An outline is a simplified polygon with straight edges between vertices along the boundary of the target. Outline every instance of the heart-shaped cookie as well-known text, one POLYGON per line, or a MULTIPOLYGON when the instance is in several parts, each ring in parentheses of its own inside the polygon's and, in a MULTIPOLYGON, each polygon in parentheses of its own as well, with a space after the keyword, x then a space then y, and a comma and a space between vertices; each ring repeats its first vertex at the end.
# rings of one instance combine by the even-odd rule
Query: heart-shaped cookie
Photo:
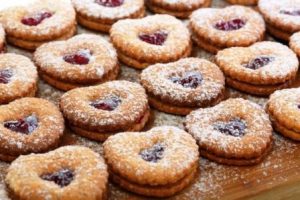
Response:
POLYGON ((56 1, 54 2, 50 0, 39 0, 32 4, 24 6, 15 6, 1 12, 0 15, 0 20, 7 34, 7 41, 19 47, 33 50, 42 44, 53 40, 57 40, 66 39, 72 36, 76 31, 76 27, 75 12, 70 2, 66 1, 56 1))
POLYGON ((196 176, 198 170, 199 160, 199 155, 198 148, 194 139, 187 133, 179 128, 168 126, 156 127, 146 132, 128 132, 120 133, 108 138, 104 145, 104 155, 109 167, 113 181, 128 190, 143 195, 157 197, 165 197, 170 196, 180 191, 191 183, 196 176))
POLYGON ((183 57, 189 56, 191 51, 191 43, 189 31, 182 22, 174 17, 167 15, 154 15, 139 19, 128 19, 119 21, 113 25, 110 34, 111 40, 117 50, 120 60, 129 66, 141 69, 146 67, 151 64, 160 63, 165 63, 175 61, 183 57))
POLYGON ((202 48, 212 53, 217 53, 218 50, 230 47, 239 46, 248 46, 254 43, 263 39, 265 31, 265 24, 263 18, 255 11, 253 9, 242 6, 229 6, 225 8, 210 8, 200 9, 194 12, 193 13, 190 18, 190 27, 193 33, 193 38, 196 43, 202 48))
POLYGON ((274 42, 260 42, 248 47, 233 47, 218 52, 215 60, 218 65, 225 74, 228 85, 251 94, 262 95, 268 95, 278 89, 289 86, 293 81, 295 79, 299 63, 297 57, 294 52, 284 45, 274 42))
POLYGON ((93 85, 116 79, 119 72, 119 68, 116 51, 110 43, 103 38, 99 36, 88 34, 82 34, 65 41, 56 41, 45 44, 38 48, 34 54, 34 60, 38 67, 42 78, 50 84, 62 90, 69 90, 77 87, 84 86, 93 85))

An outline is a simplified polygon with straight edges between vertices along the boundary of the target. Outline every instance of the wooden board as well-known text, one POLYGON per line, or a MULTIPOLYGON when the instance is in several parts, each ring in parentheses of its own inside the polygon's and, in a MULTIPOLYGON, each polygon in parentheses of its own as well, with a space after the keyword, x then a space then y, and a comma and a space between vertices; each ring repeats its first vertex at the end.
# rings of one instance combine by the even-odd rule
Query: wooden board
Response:
MULTIPOLYGON (((220 165, 201 158, 200 163, 201 173, 196 179, 195 183, 179 194, 168 199, 181 200, 204 199, 296 199, 300 199, 300 162, 300 144, 293 142, 274 133, 274 147, 272 151, 262 163, 258 165, 249 167, 237 167, 220 165)), ((180 117, 166 114, 153 110, 151 122, 147 125, 146 129, 156 126, 163 125, 174 125, 182 128, 183 117, 180 117)), ((68 131, 67 130, 61 145, 76 144, 87 146, 100 153, 102 152, 101 144, 79 137, 68 131)), ((109 184, 109 199, 114 200, 120 199, 141 200, 146 198, 129 193, 112 184, 109 184)), ((40 81, 38 97, 45 98, 57 103, 59 98, 63 93, 40 81)), ((8 163, 0 162, 0 200, 8 200, 5 190, 4 181, 6 170, 9 165, 8 163)), ((259 98, 243 94, 228 88, 227 93, 227 97, 242 97, 255 102, 263 106, 267 100, 263 98, 259 98)), ((136 81, 140 72, 122 65, 122 72, 119 78, 132 81, 136 81)), ((211 59, 211 55, 195 47, 193 51, 193 56, 204 58, 211 59)), ((31 53, 9 46, 8 51, 22 54, 31 57, 31 53)), ((223 7, 228 4, 221 0, 213 0, 213 7, 223 7)), ((79 28, 79 32, 92 32, 84 29, 79 28)), ((299 86, 300 80, 294 85, 299 86)))

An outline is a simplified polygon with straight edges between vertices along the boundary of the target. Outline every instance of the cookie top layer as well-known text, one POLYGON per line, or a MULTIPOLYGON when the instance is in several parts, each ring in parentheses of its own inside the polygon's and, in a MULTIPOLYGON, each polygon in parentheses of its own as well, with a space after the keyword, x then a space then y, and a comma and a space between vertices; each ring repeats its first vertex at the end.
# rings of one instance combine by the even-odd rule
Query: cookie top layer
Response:
POLYGON ((181 12, 192 11, 200 7, 204 4, 205 4, 207 0, 191 0, 187 2, 186 0, 149 0, 149 4, 166 9, 178 12, 181 12))
POLYGON ((298 32, 294 34, 290 37, 290 40, 289 45, 292 50, 298 55, 299 58, 300 56, 300 32, 298 32))

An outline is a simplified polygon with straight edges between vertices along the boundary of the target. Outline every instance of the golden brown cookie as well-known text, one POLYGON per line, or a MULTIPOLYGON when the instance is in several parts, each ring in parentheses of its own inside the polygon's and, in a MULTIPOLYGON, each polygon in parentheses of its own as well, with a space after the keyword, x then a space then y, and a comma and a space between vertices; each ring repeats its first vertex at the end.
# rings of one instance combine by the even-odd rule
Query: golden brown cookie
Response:
POLYGON ((31 96, 35 96, 37 89, 37 85, 38 79, 37 70, 35 66, 30 59, 24 56, 11 53, 7 53, 5 54, 0 54, 0 104, 5 104, 19 98, 31 96))
POLYGON ((124 63, 135 68, 142 69, 152 64, 159 63, 166 63, 175 61, 183 57, 189 56, 191 52, 191 43, 189 31, 181 21, 172 16, 166 15, 153 15, 140 19, 131 19, 121 20, 113 25, 110 34, 111 40, 118 52, 119 59, 124 63))
POLYGON ((104 32, 108 32, 113 24, 119 20, 129 18, 139 18, 144 17, 145 13, 144 0, 72 0, 74 6, 77 13, 77 17, 78 21, 81 25, 91 29, 104 32))
POLYGON ((44 154, 32 154, 25 156, 21 156, 10 165, 5 180, 10 196, 13 200, 34 200, 48 199, 79 200, 105 200, 108 180, 108 176, 107 167, 102 157, 101 157, 90 149, 86 147, 76 146, 66 146, 44 154))
POLYGON ((277 91, 271 95, 266 105, 266 109, 269 114, 275 130, 279 132, 283 135, 291 139, 295 140, 300 141, 300 123, 299 119, 300 109, 300 88, 294 88, 292 89, 286 89, 277 91))
POLYGON ((33 4, 22 6, 12 7, 0 12, 0 22, 2 23, 7 35, 8 42, 19 47, 31 50, 35 49, 42 44, 54 40, 63 40, 68 38, 75 34, 76 28, 75 12, 70 2, 66 1, 56 1, 54 2, 50 0, 38 0, 33 4))
POLYGON ((0 159, 6 161, 11 161, 20 155, 32 153, 44 152, 56 147, 64 131, 64 119, 58 108, 53 104, 47 100, 36 98, 22 98, 5 105, 0 106, 0 159))
POLYGON ((88 138, 100 141, 106 140, 111 135, 123 131, 139 131, 144 127, 149 118, 150 113, 146 94, 144 88, 138 84, 127 81, 113 81, 95 86, 74 89, 64 94, 61 99, 60 106, 65 117, 68 121, 71 128, 78 134, 88 138))
POLYGON ((241 46, 245 47, 250 45, 258 41, 263 40, 265 31, 265 24, 262 17, 255 11, 251 8, 246 7, 242 6, 229 6, 224 8, 208 8, 200 9, 194 12, 190 17, 190 28, 193 34, 192 37, 196 44, 205 50, 214 53, 222 49, 230 47, 241 46))
POLYGON ((166 64, 158 64, 150 66, 141 73, 141 83, 147 91, 150 104, 155 108, 161 111, 174 114, 185 115, 189 114, 193 110, 200 107, 205 107, 214 105, 218 103, 223 99, 225 88, 225 79, 221 70, 214 64, 206 60, 197 58, 185 58, 175 62, 166 64))
POLYGON ((5 32, 2 25, 0 23, 0 53, 2 53, 6 52, 6 47, 5 36, 5 32))
POLYGON ((253 6, 257 4, 258 2, 258 0, 225 0, 228 2, 232 4, 237 4, 249 6, 253 6))
POLYGON ((188 132, 193 135, 198 142, 200 149, 200 153, 207 158, 219 163, 231 165, 248 165, 255 164, 263 160, 264 158, 270 150, 272 145, 272 130, 271 123, 268 116, 260 106, 247 100, 238 98, 236 99, 229 99, 211 108, 198 109, 187 116, 185 126, 188 132))
POLYGON ((93 85, 116 79, 119 72, 119 68, 116 51, 110 43, 100 36, 89 34, 80 34, 66 41, 57 41, 48 43, 43 45, 36 50, 34 54, 34 60, 38 67, 41 76, 45 81, 61 90, 68 90, 84 86, 93 85))
POLYGON ((294 33, 300 31, 300 0, 259 0, 258 7, 266 22, 268 31, 274 36, 282 40, 288 41, 290 36, 294 33))
POLYGON ((167 14, 172 15, 176 17, 183 18, 188 18, 193 11, 198 9, 200 8, 209 7, 211 4, 211 0, 192 0, 188 1, 184 0, 174 0, 176 1, 170 0, 150 0, 146 1, 147 6, 152 12, 162 14, 167 14))
POLYGON ((297 57, 294 52, 284 45, 274 42, 259 42, 247 47, 232 47, 218 52, 215 59, 217 64, 225 74, 227 84, 234 88, 251 94, 263 96, 267 96, 279 89, 287 88, 295 80, 299 63, 297 57))
POLYGON ((173 195, 179 192, 192 183, 197 174, 199 162, 199 154, 196 142, 188 133, 178 128, 170 126, 163 126, 161 127, 156 127, 146 132, 123 132, 110 137, 104 142, 104 156, 107 162, 113 181, 125 189, 138 194, 154 197, 165 197, 173 195))
POLYGON ((298 33, 293 34, 290 39, 289 45, 292 50, 296 53, 299 58, 300 56, 300 32, 296 32, 298 33))

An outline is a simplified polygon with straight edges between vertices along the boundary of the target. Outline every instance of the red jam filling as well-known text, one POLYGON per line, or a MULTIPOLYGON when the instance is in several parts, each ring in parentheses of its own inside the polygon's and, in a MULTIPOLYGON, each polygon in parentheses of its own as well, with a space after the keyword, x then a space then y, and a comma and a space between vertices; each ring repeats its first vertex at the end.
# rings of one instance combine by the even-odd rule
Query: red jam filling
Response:
POLYGON ((139 39, 147 43, 155 45, 163 45, 165 41, 167 38, 168 34, 162 31, 157 31, 157 32, 149 34, 145 34, 145 33, 139 35, 139 39))
POLYGON ((152 162, 156 163, 157 162, 163 158, 164 151, 165 149, 164 145, 158 143, 147 149, 142 150, 139 154, 142 158, 144 160, 148 162, 152 162))
POLYGON ((89 63, 91 55, 91 52, 88 50, 80 50, 77 52, 72 54, 68 54, 64 56, 63 57, 64 61, 70 63, 70 64, 85 65, 89 63))
POLYGON ((16 132, 22 133, 28 135, 34 131, 38 126, 38 120, 36 116, 35 115, 31 115, 29 116, 21 119, 9 121, 4 122, 4 127, 13 131, 16 132))
POLYGON ((293 10, 280 10, 281 15, 282 14, 294 16, 300 16, 300 9, 295 9, 293 10))
POLYGON ((267 65, 274 60, 274 57, 262 56, 260 57, 258 57, 250 61, 249 63, 245 64, 244 63, 244 67, 255 70, 263 67, 267 65))
POLYGON ((10 79, 13 75, 12 70, 8 69, 3 69, 5 70, 1 70, 0 73, 0 83, 5 84, 9 83, 10 79))
POLYGON ((109 7, 116 7, 121 6, 124 2, 124 0, 96 0, 95 2, 100 5, 102 6, 109 7))
POLYGON ((227 122, 218 122, 213 125, 215 130, 217 130, 224 134, 229 135, 236 137, 240 137, 244 135, 245 135, 246 125, 246 123, 242 120, 238 119, 234 119, 227 122))
POLYGON ((120 105, 121 101, 121 99, 115 96, 101 100, 96 101, 91 103, 90 105, 98 109, 109 111, 113 111, 114 110, 120 105))
POLYGON ((219 30, 226 31, 230 31, 237 30, 243 27, 244 25, 245 27, 246 22, 244 20, 236 18, 237 19, 233 19, 228 21, 220 21, 215 24, 214 27, 219 30))
POLYGON ((73 181, 74 177, 74 172, 68 169, 63 169, 57 172, 46 174, 45 174, 40 177, 44 180, 53 182, 61 187, 63 187, 67 186, 73 181))
POLYGON ((39 24, 44 20, 51 17, 53 14, 49 12, 44 11, 46 12, 41 12, 33 14, 29 16, 24 17, 21 21, 24 25, 33 26, 37 26, 39 24))
POLYGON ((186 88, 196 88, 201 85, 202 81, 203 81, 203 77, 202 77, 201 73, 193 71, 189 72, 187 72, 181 75, 182 76, 175 75, 169 78, 173 83, 179 84, 186 88))

